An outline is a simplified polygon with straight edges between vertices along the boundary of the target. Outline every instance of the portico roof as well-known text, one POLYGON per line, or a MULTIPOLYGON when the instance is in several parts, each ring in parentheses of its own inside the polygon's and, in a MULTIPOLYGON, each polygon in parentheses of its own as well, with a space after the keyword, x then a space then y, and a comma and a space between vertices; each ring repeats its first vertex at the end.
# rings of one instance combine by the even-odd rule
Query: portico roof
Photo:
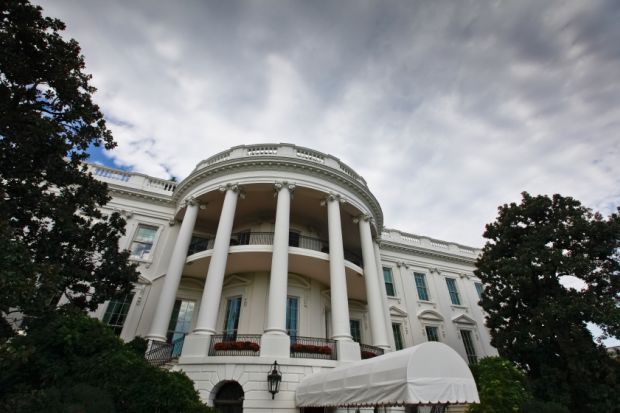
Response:
POLYGON ((342 367, 312 375, 301 382, 296 391, 296 404, 300 407, 334 406, 339 407, 382 406, 479 403, 478 393, 474 379, 465 361, 449 346, 436 342, 430 342, 370 359, 352 363, 342 367))

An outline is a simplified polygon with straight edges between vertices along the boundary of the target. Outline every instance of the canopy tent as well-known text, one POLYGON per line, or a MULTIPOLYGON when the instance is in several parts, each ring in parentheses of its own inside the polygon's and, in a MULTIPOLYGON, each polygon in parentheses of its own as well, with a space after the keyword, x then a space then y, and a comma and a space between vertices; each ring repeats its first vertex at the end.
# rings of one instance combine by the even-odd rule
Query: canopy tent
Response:
POLYGON ((357 362, 309 376, 301 382, 296 391, 296 404, 300 407, 317 407, 322 406, 345 407, 451 404, 479 403, 477 388, 470 370, 462 357, 447 345, 436 342, 428 342, 410 348, 357 362))

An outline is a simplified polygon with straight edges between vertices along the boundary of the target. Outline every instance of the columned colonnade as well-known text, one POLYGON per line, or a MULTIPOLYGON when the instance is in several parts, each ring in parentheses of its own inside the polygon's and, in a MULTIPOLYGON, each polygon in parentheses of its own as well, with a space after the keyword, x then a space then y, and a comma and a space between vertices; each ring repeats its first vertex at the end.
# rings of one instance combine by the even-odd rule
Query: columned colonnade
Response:
MULTIPOLYGON (((277 201, 269 291, 267 322, 261 341, 261 356, 289 357, 290 343, 286 328, 286 305, 287 297, 289 232, 290 222, 290 200, 296 185, 286 182, 277 182, 275 186, 277 201)), ((206 357, 210 337, 217 332, 216 326, 237 202, 241 192, 238 185, 229 184, 220 188, 225 195, 197 320, 194 332, 186 337, 183 352, 184 357, 206 357)), ((340 203, 345 201, 337 194, 327 194, 324 203, 327 207, 331 301, 332 337, 337 343, 339 360, 355 360, 360 358, 359 345, 352 340, 350 328, 343 241, 340 214, 340 203)), ((186 210, 172 254, 148 338, 165 342, 167 331, 198 213, 200 206, 196 200, 192 199, 186 201, 186 210)), ((387 325, 378 270, 381 266, 377 254, 378 248, 372 239, 369 217, 363 216, 355 219, 359 225, 364 267, 364 275, 373 345, 389 350, 387 325)))

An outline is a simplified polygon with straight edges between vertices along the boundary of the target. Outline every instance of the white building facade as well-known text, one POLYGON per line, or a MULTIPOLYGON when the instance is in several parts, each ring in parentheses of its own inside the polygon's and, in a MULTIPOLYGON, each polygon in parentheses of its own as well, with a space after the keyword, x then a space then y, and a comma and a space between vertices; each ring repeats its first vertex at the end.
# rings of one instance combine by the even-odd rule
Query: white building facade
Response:
POLYGON ((92 174, 109 185, 112 200, 104 210, 121 212, 127 221, 126 235, 121 241, 121 248, 129 249, 141 275, 132 295, 115 299, 101 306, 96 316, 112 326, 124 341, 140 336, 151 340, 149 355, 185 373, 192 379, 204 402, 224 409, 242 408, 246 411, 300 411, 294 400, 297 386, 306 377, 328 369, 430 341, 444 342, 470 363, 480 358, 498 354, 492 346, 478 302, 483 286, 472 273, 479 249, 384 228, 381 207, 361 176, 334 156, 289 144, 267 144, 234 147, 200 162, 189 176, 179 183, 99 166, 91 166, 92 174), (282 381, 275 397, 268 392, 266 376, 275 360, 280 366, 282 381))

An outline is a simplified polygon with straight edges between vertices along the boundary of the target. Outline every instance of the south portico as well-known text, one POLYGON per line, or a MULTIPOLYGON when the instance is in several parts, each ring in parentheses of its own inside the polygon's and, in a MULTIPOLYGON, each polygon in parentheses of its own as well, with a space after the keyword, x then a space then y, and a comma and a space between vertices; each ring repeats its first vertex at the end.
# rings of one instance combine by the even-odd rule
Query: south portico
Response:
MULTIPOLYGON (((275 217, 266 322, 260 342, 260 356, 265 357, 290 357, 291 340, 286 328, 287 279, 289 272, 289 238, 291 198, 296 188, 296 184, 288 181, 274 181, 271 188, 276 198, 275 217)), ((186 336, 183 348, 182 361, 198 361, 207 356, 211 337, 218 333, 217 322, 232 232, 238 200, 243 196, 243 186, 236 183, 228 183, 217 188, 224 196, 221 209, 197 319, 192 333, 186 336)), ((350 330, 348 301, 340 206, 346 201, 343 196, 330 191, 321 197, 328 225, 329 246, 329 275, 331 302, 331 336, 336 342, 338 359, 342 361, 360 360, 359 344, 353 341, 350 330)), ((180 226, 154 317, 147 338, 158 341, 165 341, 169 323, 199 211, 209 213, 209 205, 201 201, 201 196, 187 196, 180 204, 178 217, 182 215, 180 226)), ((372 237, 370 214, 360 214, 356 217, 364 262, 375 264, 364 266, 364 281, 366 285, 368 309, 373 345, 385 349, 389 349, 385 312, 380 294, 381 283, 377 272, 378 264, 372 237)))

